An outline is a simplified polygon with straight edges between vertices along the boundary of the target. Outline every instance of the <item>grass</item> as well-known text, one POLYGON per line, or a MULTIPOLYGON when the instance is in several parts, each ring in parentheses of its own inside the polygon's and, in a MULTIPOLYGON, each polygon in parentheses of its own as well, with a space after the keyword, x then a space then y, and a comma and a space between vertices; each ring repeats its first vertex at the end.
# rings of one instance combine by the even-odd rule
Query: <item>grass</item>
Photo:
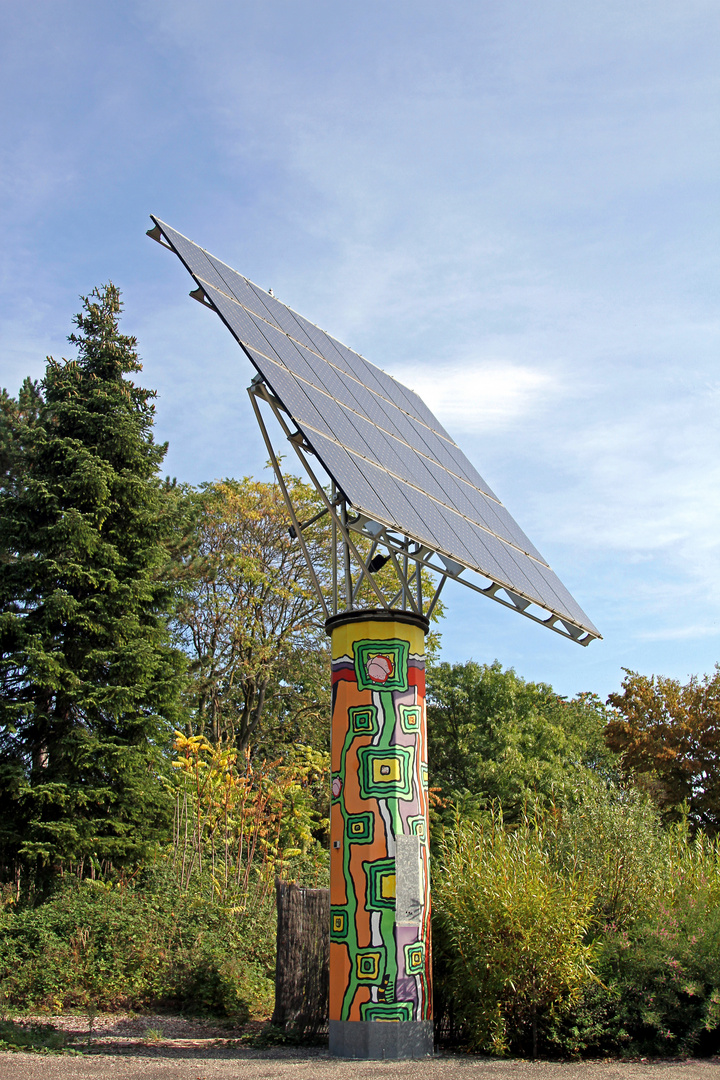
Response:
POLYGON ((68 1045, 68 1038, 65 1032, 59 1031, 51 1024, 47 1024, 34 1022, 26 1024, 11 1020, 0 1020, 0 1050, 7 1051, 20 1051, 47 1054, 72 1053, 76 1054, 81 1052, 68 1045))

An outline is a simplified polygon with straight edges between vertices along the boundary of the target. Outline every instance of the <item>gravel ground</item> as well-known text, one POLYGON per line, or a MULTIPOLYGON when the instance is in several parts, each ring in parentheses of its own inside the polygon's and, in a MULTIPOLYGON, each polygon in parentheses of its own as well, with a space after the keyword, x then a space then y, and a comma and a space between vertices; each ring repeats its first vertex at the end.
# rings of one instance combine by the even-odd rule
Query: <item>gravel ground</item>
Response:
POLYGON ((45 1015, 26 1015, 15 1018, 17 1023, 25 1025, 37 1024, 50 1025, 67 1035, 72 1044, 76 1043, 85 1049, 90 1038, 93 1052, 123 1053, 131 1049, 153 1046, 157 1049, 168 1050, 176 1046, 181 1049, 201 1049, 221 1040, 226 1041, 254 1035, 266 1026, 264 1021, 250 1022, 239 1027, 230 1021, 207 1020, 164 1014, 142 1014, 117 1013, 95 1015, 90 1032, 88 1014, 51 1016, 45 1015))
POLYGON ((224 1051, 215 1048, 205 1051, 173 1052, 172 1056, 140 1054, 69 1056, 43 1056, 21 1053, 0 1053, 0 1080, 166 1080, 315 1080, 464 1080, 719 1080, 720 1061, 598 1063, 564 1064, 539 1062, 493 1061, 468 1057, 444 1056, 425 1061, 391 1062, 350 1062, 328 1058, 326 1050, 316 1053, 281 1050, 251 1051, 224 1051))
POLYGON ((37 1021, 64 1030, 83 1054, 40 1055, 21 1052, 0 1052, 0 1080, 200 1080, 285 1080, 375 1080, 559 1080, 720 1080, 720 1059, 706 1060, 557 1063, 510 1060, 499 1061, 467 1055, 444 1054, 422 1061, 388 1062, 353 1062, 329 1057, 325 1046, 259 1048, 247 1045, 247 1038, 262 1028, 263 1024, 247 1025, 240 1029, 225 1024, 161 1015, 95 1017, 91 1043, 88 1047, 88 1017, 36 1017, 37 1021))

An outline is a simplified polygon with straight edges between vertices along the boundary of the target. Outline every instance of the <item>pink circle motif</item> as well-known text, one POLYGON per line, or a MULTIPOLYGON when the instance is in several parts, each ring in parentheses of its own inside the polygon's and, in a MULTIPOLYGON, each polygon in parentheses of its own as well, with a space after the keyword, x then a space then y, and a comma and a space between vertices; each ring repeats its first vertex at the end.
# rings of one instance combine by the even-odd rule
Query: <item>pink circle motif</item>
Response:
POLYGON ((367 665, 367 675, 373 682, 384 683, 392 676, 394 664, 390 656, 380 654, 371 657, 367 665))
POLYGON ((333 778, 332 785, 332 791, 333 797, 337 798, 340 794, 343 786, 342 778, 338 776, 333 778))

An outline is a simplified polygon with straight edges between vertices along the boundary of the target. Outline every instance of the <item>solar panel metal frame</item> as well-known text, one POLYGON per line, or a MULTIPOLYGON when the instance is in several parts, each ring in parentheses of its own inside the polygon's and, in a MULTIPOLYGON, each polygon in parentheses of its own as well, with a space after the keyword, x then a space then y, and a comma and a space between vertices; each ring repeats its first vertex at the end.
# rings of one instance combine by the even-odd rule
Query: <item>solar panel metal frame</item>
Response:
MULTIPOLYGON (((393 607, 398 599, 413 611, 422 612, 421 571, 428 568, 441 576, 426 613, 432 613, 448 576, 583 646, 601 635, 419 396, 151 214, 154 226, 147 234, 177 255, 198 285, 190 295, 218 314, 258 373, 248 389, 255 414, 286 500, 295 535, 303 547, 326 617, 330 612, 302 536, 303 526, 297 519, 259 403, 269 407, 320 495, 345 548, 347 575, 351 556, 360 574, 356 583, 346 587, 346 605, 353 607, 353 595, 366 580, 384 608, 393 607), (362 557, 352 539, 353 531, 372 539, 372 553, 381 543, 394 563, 401 589, 389 604, 367 567, 372 556, 362 557), (314 456, 333 483, 331 498, 307 457, 314 456), (466 576, 468 570, 481 577, 481 584, 466 576), (396 393, 402 405, 386 395, 396 393), (487 523, 496 520, 501 533, 487 523), (409 480, 402 474, 416 469, 409 480)), ((331 604, 338 611, 338 591, 335 585, 331 604)))

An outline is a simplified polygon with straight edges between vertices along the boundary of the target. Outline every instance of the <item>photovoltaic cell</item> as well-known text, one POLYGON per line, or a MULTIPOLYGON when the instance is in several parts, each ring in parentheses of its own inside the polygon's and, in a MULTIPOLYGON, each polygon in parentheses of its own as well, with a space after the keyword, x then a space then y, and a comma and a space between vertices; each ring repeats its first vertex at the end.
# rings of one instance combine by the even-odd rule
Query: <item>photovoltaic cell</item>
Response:
POLYGON ((368 508, 367 512, 379 520, 385 520, 389 517, 390 511, 370 482, 364 472, 349 453, 333 439, 323 437, 316 434, 313 440, 315 452, 326 470, 333 478, 339 490, 346 494, 348 490, 355 490, 368 508))
POLYGON ((159 220, 154 218, 168 244, 176 252, 282 405, 291 416, 329 475, 357 511, 457 562, 547 610, 572 625, 596 637, 596 629, 474 467, 416 393, 159 220))
POLYGON ((215 285, 223 292, 234 298, 248 310, 261 315, 265 320, 270 321, 270 314, 263 304, 259 302, 256 294, 244 277, 231 269, 209 254, 208 260, 217 273, 223 285, 215 285))
POLYGON ((264 371, 266 378, 274 393, 286 409, 294 415, 304 430, 308 429, 321 434, 331 439, 334 433, 324 417, 315 407, 310 399, 304 393, 290 373, 283 366, 270 361, 264 356, 244 346, 250 357, 259 369, 264 371))

